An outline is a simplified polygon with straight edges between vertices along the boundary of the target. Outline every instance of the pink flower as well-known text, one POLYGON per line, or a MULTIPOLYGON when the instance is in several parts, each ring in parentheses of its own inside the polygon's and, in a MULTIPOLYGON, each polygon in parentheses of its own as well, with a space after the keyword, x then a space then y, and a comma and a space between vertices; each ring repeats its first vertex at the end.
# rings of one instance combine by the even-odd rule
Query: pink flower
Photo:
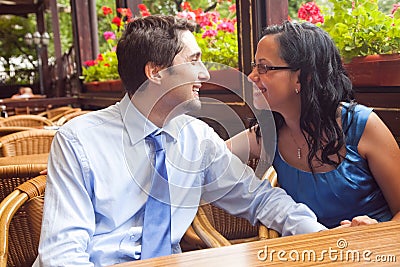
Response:
POLYGON ((218 23, 217 30, 221 30, 227 32, 231 32, 232 34, 235 30, 234 24, 228 21, 224 22, 223 22, 219 24, 218 23))
POLYGON ((218 31, 216 30, 207 30, 203 33, 202 38, 211 37, 213 37, 217 35, 218 33, 218 31))
POLYGON ((323 23, 324 21, 324 19, 321 13, 319 8, 316 4, 315 2, 309 2, 302 5, 301 6, 298 11, 298 17, 301 19, 312 23, 315 24, 319 22, 323 23))
POLYGON ((197 24, 198 24, 203 28, 207 26, 212 26, 213 23, 217 23, 220 16, 218 12, 214 11, 212 12, 208 12, 206 13, 202 12, 197 18, 196 16, 197 24))
POLYGON ((236 11, 236 4, 231 4, 233 5, 229 6, 229 10, 231 13, 235 13, 236 11))
POLYGON ((196 14, 194 12, 188 11, 185 10, 185 11, 180 12, 175 15, 180 18, 184 18, 190 20, 194 20, 195 22, 196 18, 196 14))
POLYGON ((109 40, 110 39, 115 40, 116 38, 115 34, 113 32, 107 31, 103 33, 103 37, 104 35, 105 40, 109 40))
POLYGON ((394 15, 394 14, 400 7, 400 2, 396 4, 393 4, 393 8, 391 12, 392 15, 394 15))

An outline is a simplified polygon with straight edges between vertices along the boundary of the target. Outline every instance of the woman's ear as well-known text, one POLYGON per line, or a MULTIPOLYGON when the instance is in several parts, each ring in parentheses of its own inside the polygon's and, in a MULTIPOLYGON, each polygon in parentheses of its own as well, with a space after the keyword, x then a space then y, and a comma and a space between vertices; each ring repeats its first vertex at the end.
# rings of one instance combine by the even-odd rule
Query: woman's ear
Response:
POLYGON ((147 78, 152 82, 157 84, 161 84, 161 76, 159 73, 160 69, 161 68, 157 66, 152 62, 148 62, 145 67, 145 73, 147 78))

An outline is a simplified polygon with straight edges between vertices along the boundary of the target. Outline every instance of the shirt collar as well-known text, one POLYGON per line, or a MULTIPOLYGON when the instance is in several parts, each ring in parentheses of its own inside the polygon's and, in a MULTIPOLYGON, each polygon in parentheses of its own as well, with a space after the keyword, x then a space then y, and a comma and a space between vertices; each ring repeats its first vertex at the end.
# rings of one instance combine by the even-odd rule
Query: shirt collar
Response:
MULTIPOLYGON (((130 138, 132 145, 134 145, 145 138, 150 134, 155 131, 159 129, 159 128, 144 116, 134 105, 131 101, 129 95, 125 93, 125 95, 120 102, 119 106, 123 122, 126 129, 130 138)), ((170 136, 176 141, 177 139, 179 130, 174 118, 161 128, 161 131, 166 132, 170 136)))

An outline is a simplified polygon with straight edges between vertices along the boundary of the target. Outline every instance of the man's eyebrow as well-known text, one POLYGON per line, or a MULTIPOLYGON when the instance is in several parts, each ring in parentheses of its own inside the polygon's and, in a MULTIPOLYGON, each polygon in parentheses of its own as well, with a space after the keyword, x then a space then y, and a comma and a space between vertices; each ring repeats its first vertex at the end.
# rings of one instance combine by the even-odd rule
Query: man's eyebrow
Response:
POLYGON ((190 54, 190 58, 199 58, 201 56, 201 52, 196 52, 198 53, 195 53, 191 55, 190 54))

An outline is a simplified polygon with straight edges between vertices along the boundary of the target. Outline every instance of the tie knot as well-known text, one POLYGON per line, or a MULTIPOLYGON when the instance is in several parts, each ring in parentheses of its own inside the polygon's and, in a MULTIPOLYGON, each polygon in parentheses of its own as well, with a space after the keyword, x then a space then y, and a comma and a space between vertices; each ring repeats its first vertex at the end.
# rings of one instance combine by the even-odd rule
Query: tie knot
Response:
POLYGON ((153 133, 149 134, 147 138, 153 141, 155 147, 155 151, 157 152, 164 149, 163 146, 162 142, 161 133, 156 134, 154 131, 153 133))

